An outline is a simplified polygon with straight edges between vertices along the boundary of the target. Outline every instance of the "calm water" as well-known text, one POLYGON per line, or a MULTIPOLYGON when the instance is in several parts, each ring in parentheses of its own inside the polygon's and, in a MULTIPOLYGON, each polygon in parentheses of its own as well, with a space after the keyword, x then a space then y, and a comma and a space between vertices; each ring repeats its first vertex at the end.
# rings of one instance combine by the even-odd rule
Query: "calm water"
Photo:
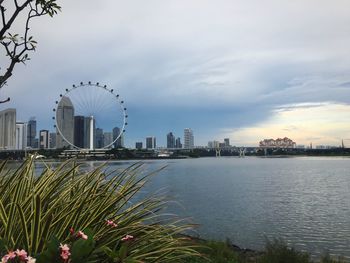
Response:
MULTIPOLYGON (((197 233, 201 237, 220 240, 228 238, 234 243, 242 247, 257 249, 263 248, 266 238, 281 237, 289 244, 299 249, 307 251, 316 256, 328 252, 332 255, 343 255, 350 262, 350 158, 310 157, 284 158, 260 158, 250 157, 244 158, 222 157, 220 158, 204 158, 196 159, 147 161, 146 166, 149 171, 167 165, 166 169, 153 178, 145 190, 151 192, 165 188, 170 199, 177 201, 181 206, 173 204, 169 209, 182 216, 191 217, 193 222, 198 223, 197 233)), ((114 168, 127 166, 134 162, 112 162, 108 165, 114 168)), ((100 162, 89 162, 88 166, 96 166, 100 162)))

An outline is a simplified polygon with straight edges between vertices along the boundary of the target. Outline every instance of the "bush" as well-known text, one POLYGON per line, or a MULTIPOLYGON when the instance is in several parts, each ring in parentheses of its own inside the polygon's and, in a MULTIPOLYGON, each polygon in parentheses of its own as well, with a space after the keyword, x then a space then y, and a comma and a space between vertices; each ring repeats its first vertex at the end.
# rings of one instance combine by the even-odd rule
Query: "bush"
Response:
POLYGON ((298 251, 293 248, 289 248, 283 241, 279 239, 276 239, 272 242, 268 240, 267 241, 265 249, 265 252, 258 261, 260 263, 307 263, 311 262, 308 254, 303 252, 298 251))
POLYGON ((141 164, 136 164, 120 172, 105 172, 105 165, 89 172, 83 172, 79 165, 72 160, 63 163, 55 169, 47 166, 38 177, 35 173, 34 161, 36 156, 31 156, 16 170, 7 170, 5 161, 0 164, 0 250, 4 262, 34 262, 28 255, 37 258, 36 262, 160 262, 177 262, 181 259, 193 255, 198 255, 193 246, 188 244, 186 239, 177 235, 190 227, 181 221, 165 219, 159 213, 165 202, 162 198, 153 196, 147 197, 134 204, 130 202, 147 181, 148 175, 140 177, 141 164))
POLYGON ((210 262, 221 263, 233 263, 244 262, 244 260, 241 260, 239 255, 232 249, 231 244, 223 242, 217 241, 207 241, 193 238, 193 244, 199 244, 200 246, 198 250, 201 253, 202 257, 195 256, 190 258, 188 258, 182 261, 184 263, 206 263, 210 262))
POLYGON ((345 263, 345 260, 343 260, 339 257, 338 259, 330 258, 332 257, 328 254, 324 256, 323 256, 321 260, 321 263, 345 263))

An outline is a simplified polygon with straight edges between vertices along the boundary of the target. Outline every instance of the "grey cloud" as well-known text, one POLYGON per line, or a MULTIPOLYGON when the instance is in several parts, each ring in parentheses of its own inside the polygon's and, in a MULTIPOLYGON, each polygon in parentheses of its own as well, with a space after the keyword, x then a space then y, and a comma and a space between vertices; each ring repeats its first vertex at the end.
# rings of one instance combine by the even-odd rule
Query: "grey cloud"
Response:
MULTIPOLYGON (((89 80, 103 82, 118 89, 129 106, 135 110, 135 115, 139 111, 153 113, 158 108, 164 116, 176 113, 177 118, 192 118, 193 125, 204 129, 210 122, 220 129, 242 127, 266 120, 277 109, 289 110, 284 105, 325 102, 350 103, 348 87, 350 62, 350 12, 347 1, 270 1, 192 0, 165 1, 161 0, 139 1, 104 0, 99 2, 88 0, 64 1, 60 2, 64 10, 56 18, 37 21, 32 25, 32 32, 39 43, 38 49, 26 67, 19 66, 8 86, 1 93, 11 95, 13 102, 7 106, 15 106, 23 120, 35 114, 42 123, 50 123, 52 103, 65 88, 76 82, 89 80), (202 113, 209 117, 198 117, 202 113), (190 109, 193 115, 188 117, 190 109)), ((177 125, 185 125, 185 121, 177 125)))

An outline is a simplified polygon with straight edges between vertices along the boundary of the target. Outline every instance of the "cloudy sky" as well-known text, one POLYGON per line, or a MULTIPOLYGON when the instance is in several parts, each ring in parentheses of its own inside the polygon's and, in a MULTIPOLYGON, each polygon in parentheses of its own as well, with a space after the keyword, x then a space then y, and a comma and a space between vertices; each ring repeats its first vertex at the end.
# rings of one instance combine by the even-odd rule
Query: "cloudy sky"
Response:
POLYGON ((64 90, 81 81, 99 81, 118 91, 128 107, 129 123, 125 137, 126 145, 130 146, 150 135, 156 136, 159 145, 166 145, 166 134, 170 131, 183 138, 183 129, 189 127, 194 131, 196 145, 206 145, 208 140, 221 140, 228 136, 234 145, 256 146, 261 139, 289 136, 299 144, 318 144, 339 145, 342 139, 350 147, 350 10, 348 0, 290 0, 160 0, 136 1, 102 0, 97 2, 90 0, 61 0, 62 12, 54 19, 42 18, 33 23, 31 31, 39 43, 37 51, 26 66, 19 65, 8 85, 0 93, 2 97, 11 96, 12 102, 0 107, 16 107, 18 119, 26 120, 33 116, 37 118, 39 128, 53 129, 52 110, 55 101, 64 90))

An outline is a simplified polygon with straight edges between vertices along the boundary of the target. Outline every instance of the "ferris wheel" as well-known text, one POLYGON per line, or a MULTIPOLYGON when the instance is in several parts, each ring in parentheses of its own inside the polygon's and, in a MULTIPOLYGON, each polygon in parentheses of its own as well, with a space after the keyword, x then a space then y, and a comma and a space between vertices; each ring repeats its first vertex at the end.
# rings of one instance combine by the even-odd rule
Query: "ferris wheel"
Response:
POLYGON ((81 82, 77 85, 72 85, 71 89, 65 89, 65 93, 61 94, 59 99, 55 101, 56 106, 52 111, 56 114, 53 118, 57 134, 56 139, 56 148, 67 147, 72 147, 78 149, 87 149, 91 150, 98 149, 105 149, 118 146, 117 142, 123 138, 128 117, 124 102, 116 92, 105 85, 98 83, 93 83, 90 81, 86 83, 81 82))

